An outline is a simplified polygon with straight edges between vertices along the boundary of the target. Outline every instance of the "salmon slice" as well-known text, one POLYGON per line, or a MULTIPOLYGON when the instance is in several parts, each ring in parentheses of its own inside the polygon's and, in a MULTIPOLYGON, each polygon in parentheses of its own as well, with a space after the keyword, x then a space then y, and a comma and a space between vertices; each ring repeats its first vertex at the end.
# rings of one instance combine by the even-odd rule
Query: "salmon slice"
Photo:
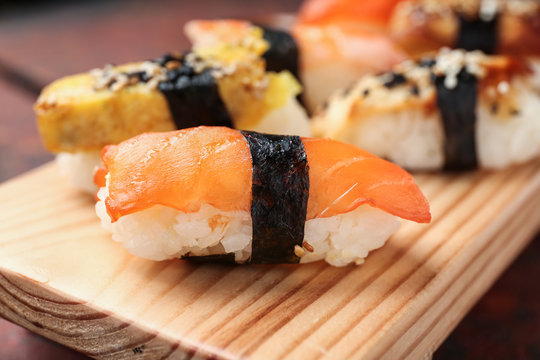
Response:
MULTIPOLYGON (((114 222, 122 216, 146 209, 158 204, 173 208, 183 212, 197 212, 203 204, 209 204, 223 211, 251 211, 252 164, 249 146, 240 131, 217 127, 200 127, 172 132, 143 134, 116 145, 106 146, 101 154, 105 168, 96 172, 96 184, 104 184, 107 173, 109 194, 105 201, 109 215, 114 222)), ((364 203, 405 219, 421 222, 430 222, 429 205, 410 174, 393 164, 350 145, 327 139, 302 138, 308 161, 310 184, 307 212, 307 220, 319 217, 328 217, 351 211, 364 203)))
POLYGON ((428 203, 410 174, 396 165, 373 155, 352 145, 329 139, 309 138, 302 138, 309 164, 310 186, 307 214, 307 218, 328 217, 351 211, 363 204, 368 204, 399 217, 421 223, 426 223, 430 221, 431 217, 428 203))

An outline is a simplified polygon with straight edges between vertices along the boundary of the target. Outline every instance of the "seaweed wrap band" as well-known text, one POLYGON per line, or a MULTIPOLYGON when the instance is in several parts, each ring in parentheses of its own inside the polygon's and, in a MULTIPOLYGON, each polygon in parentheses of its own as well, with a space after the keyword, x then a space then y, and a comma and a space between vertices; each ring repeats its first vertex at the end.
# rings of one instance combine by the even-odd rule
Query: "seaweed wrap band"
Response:
POLYGON ((253 167, 252 195, 251 212, 253 231, 251 263, 297 263, 301 260, 294 251, 296 245, 301 246, 304 238, 304 227, 306 219, 309 190, 309 179, 307 159, 306 153, 300 137, 294 136, 268 135, 251 132, 241 131, 248 143, 252 159, 253 167))
POLYGON ((495 14, 488 19, 484 19, 481 15, 473 19, 469 19, 463 15, 459 15, 459 29, 455 46, 455 48, 461 48, 469 51, 476 50, 480 50, 487 54, 494 54, 497 46, 498 28, 498 14, 495 14))
POLYGON ((269 49, 263 54, 263 58, 266 60, 267 70, 279 72, 283 70, 287 70, 293 74, 296 79, 300 79, 298 67, 299 67, 299 53, 298 46, 295 39, 287 32, 260 25, 256 25, 263 29, 263 38, 269 43, 269 49))
MULTIPOLYGON (((205 69, 200 72, 196 72, 193 66, 186 61, 186 56, 188 53, 183 56, 179 57, 167 54, 153 61, 166 69, 166 79, 159 82, 158 88, 166 98, 172 117, 177 129, 195 127, 200 125, 213 126, 222 126, 233 127, 232 119, 223 101, 220 96, 218 86, 216 80, 212 74, 212 69, 205 69)), ((140 80, 144 82, 149 80, 144 76, 139 76, 140 80)))
POLYGON ((235 257, 233 253, 229 253, 225 254, 218 254, 201 256, 199 255, 193 255, 189 254, 181 256, 180 259, 184 260, 188 260, 201 263, 208 263, 231 264, 236 264, 235 257))
POLYGON ((450 88, 445 84, 446 76, 439 76, 435 78, 435 84, 437 96, 437 104, 441 115, 445 137, 444 151, 445 155, 445 163, 444 168, 448 170, 456 170, 471 169, 477 167, 476 143, 475 138, 477 94, 477 78, 473 75, 462 69, 457 76, 457 83, 455 87, 450 88))

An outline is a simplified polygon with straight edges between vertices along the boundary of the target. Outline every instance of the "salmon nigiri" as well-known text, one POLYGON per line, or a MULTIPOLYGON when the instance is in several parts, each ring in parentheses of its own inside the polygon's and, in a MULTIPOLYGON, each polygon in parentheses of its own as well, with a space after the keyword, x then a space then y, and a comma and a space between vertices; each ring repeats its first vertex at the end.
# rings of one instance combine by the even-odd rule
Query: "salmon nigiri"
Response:
POLYGON ((399 226, 399 218, 425 223, 430 221, 429 205, 411 176, 399 167, 351 145, 328 139, 302 138, 295 136, 269 135, 220 127, 200 127, 171 132, 143 134, 118 144, 105 147, 102 153, 103 167, 96 172, 95 182, 101 187, 96 208, 104 226, 113 232, 113 239, 121 242, 131 253, 155 260, 183 257, 195 257, 206 260, 221 260, 239 263, 302 263, 324 259, 332 265, 341 266, 351 263, 362 263, 369 251, 380 247, 399 226))

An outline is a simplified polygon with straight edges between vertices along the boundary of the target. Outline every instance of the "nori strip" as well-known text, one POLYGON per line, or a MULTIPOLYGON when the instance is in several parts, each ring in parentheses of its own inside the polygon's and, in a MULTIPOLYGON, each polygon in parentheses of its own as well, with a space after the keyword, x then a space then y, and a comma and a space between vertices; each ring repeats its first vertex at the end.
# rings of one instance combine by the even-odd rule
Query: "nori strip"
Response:
POLYGON ((445 85, 445 76, 436 76, 434 81, 437 93, 437 104, 441 114, 445 136, 445 142, 444 146, 445 156, 445 169, 450 170, 459 170, 475 168, 477 164, 475 133, 477 94, 477 78, 462 68, 457 77, 458 81, 456 87, 452 89, 448 89, 445 85))
POLYGON ((234 253, 228 253, 224 254, 218 254, 201 256, 189 255, 185 255, 180 258, 183 260, 188 260, 196 262, 211 263, 232 264, 236 264, 235 257, 234 253))
MULTIPOLYGON (((152 61, 164 67, 168 61, 176 61, 180 62, 181 66, 175 69, 168 69, 166 72, 167 80, 163 81, 158 84, 158 88, 164 95, 167 101, 173 119, 178 129, 194 127, 202 125, 211 126, 220 126, 233 127, 232 120, 230 115, 223 101, 220 96, 218 87, 215 79, 212 75, 212 69, 207 69, 197 74, 191 65, 186 63, 185 56, 181 57, 176 57, 170 54, 166 54, 161 57, 152 61)), ((140 71, 126 74, 129 76, 137 76, 141 82, 146 82, 149 80, 144 72, 140 71)))
POLYGON ((485 21, 478 17, 474 19, 468 19, 464 16, 458 13, 459 21, 459 28, 457 42, 456 40, 455 48, 461 48, 467 50, 467 51, 480 50, 487 54, 494 54, 497 46, 498 22, 499 17, 497 13, 491 20, 485 21))
POLYGON ((294 252, 295 245, 301 246, 303 242, 309 192, 309 170, 305 150, 300 138, 296 136, 270 135, 241 131, 248 143, 252 159, 253 168, 251 213, 253 232, 251 262, 271 264, 278 263, 298 263, 300 259, 294 252))
MULTIPOLYGON (((266 62, 266 67, 267 71, 272 71, 279 72, 287 69, 300 83, 301 79, 299 75, 299 59, 300 53, 295 39, 287 32, 258 24, 263 30, 263 37, 269 44, 269 49, 262 55, 266 62)), ((300 93, 296 98, 299 103, 305 107, 305 104, 300 93)))
POLYGON ((263 55, 263 57, 266 61, 266 67, 268 71, 274 71, 278 72, 284 70, 288 70, 299 80, 299 52, 297 44, 294 38, 287 32, 273 28, 257 25, 263 29, 263 37, 269 44, 269 48, 263 55))
POLYGON ((182 59, 181 66, 176 69, 166 70, 167 80, 159 83, 158 88, 166 97, 173 118, 178 129, 194 127, 202 125, 213 126, 222 126, 233 127, 232 120, 230 115, 223 101, 220 96, 216 80, 211 73, 212 69, 206 69, 200 73, 196 73, 193 68, 182 59))

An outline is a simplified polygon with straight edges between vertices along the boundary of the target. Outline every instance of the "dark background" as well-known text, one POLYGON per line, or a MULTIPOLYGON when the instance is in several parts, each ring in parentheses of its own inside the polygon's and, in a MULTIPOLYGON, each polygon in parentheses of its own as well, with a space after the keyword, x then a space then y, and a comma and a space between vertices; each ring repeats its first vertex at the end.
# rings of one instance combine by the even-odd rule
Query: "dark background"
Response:
MULTIPOLYGON (((144 1, 0 1, 0 181, 4 181, 50 160, 54 157, 43 149, 36 128, 32 105, 43 86, 59 77, 100 67, 107 63, 118 63, 153 58, 171 50, 180 50, 189 47, 182 31, 183 23, 193 18, 235 18, 260 19, 271 14, 296 11, 301 0, 245 1, 238 0, 144 1)), ((540 235, 531 244, 480 301, 434 354, 434 359, 540 359, 540 235)), ((0 359, 84 359, 85 357, 4 320, 0 318, 0 359)))

